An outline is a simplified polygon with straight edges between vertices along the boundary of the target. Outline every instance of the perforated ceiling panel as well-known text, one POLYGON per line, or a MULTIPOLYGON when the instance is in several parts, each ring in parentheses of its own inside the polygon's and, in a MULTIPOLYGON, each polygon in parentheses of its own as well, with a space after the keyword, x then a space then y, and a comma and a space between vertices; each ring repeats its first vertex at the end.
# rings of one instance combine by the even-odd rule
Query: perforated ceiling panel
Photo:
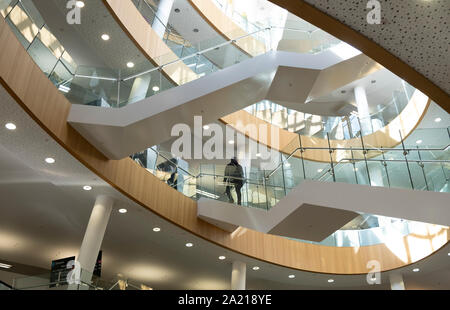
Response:
POLYGON ((399 58, 445 91, 450 95, 450 55, 449 50, 450 40, 450 0, 379 0, 381 7, 381 24, 368 24, 367 15, 370 10, 366 8, 368 0, 303 0, 369 38, 399 58))

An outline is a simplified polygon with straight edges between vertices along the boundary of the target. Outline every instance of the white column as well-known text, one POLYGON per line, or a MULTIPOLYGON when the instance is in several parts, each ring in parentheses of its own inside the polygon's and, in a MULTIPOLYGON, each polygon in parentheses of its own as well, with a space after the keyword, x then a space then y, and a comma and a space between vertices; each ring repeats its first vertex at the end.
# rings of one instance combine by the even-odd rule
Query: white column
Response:
POLYGON ((382 171, 384 168, 380 163, 375 164, 377 165, 369 165, 369 170, 371 182, 372 187, 373 186, 377 186, 381 187, 384 186, 382 171))
POLYGON ((102 195, 97 198, 89 220, 88 224, 82 243, 77 259, 80 264, 83 271, 82 278, 84 280, 90 281, 91 275, 94 269, 106 229, 110 216, 114 202, 112 198, 107 196, 102 195), (89 279, 83 277, 83 274, 87 274, 89 279))
POLYGON ((246 286, 246 264, 242 262, 238 261, 234 261, 232 265, 231 287, 231 290, 245 290, 246 286))
POLYGON ((402 275, 397 273, 390 273, 389 276, 391 286, 391 290, 405 290, 405 287, 402 275))
POLYGON ((158 6, 158 9, 156 15, 159 18, 155 18, 155 19, 152 25, 153 30, 163 39, 164 35, 169 19, 174 2, 174 0, 161 0, 158 6))
MULTIPOLYGON (((135 79, 130 93, 128 102, 130 103, 134 103, 139 101, 145 99, 151 82, 151 76, 150 74, 146 74, 135 78, 135 79)), ((155 85, 158 86, 160 85, 155 85)))
POLYGON ((362 132, 366 134, 370 132, 371 132, 371 121, 369 117, 370 116, 368 103, 365 89, 361 86, 357 86, 354 90, 355 100, 358 110, 358 115, 360 119, 362 132))

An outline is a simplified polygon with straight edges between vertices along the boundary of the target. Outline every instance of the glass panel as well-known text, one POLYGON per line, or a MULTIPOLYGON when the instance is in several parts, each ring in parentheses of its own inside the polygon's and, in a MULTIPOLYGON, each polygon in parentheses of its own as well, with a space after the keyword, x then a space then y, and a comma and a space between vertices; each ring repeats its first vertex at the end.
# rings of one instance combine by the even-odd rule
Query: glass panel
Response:
POLYGON ((77 73, 73 79, 70 86, 70 92, 65 96, 74 104, 82 104, 105 107, 116 107, 118 98, 119 86, 117 79, 120 73, 116 70, 97 68, 92 68, 80 66, 77 71, 77 73))
POLYGON ((20 4, 16 6, 12 10, 9 15, 9 20, 14 24, 16 28, 30 44, 39 32, 39 28, 30 18, 20 4))
POLYGON ((4 17, 8 14, 9 14, 12 9, 16 4, 19 1, 17 0, 0 0, 0 14, 4 17))
POLYGON ((34 61, 44 73, 48 76, 52 71, 56 65, 58 60, 53 54, 40 40, 36 38, 32 43, 28 49, 29 54, 34 61))
POLYGON ((70 85, 71 81, 73 78, 73 76, 62 63, 62 62, 59 61, 56 66, 53 70, 49 77, 49 78, 52 82, 54 84, 59 87, 60 85, 64 85, 58 89, 62 90, 60 91, 66 92, 70 91, 70 85))

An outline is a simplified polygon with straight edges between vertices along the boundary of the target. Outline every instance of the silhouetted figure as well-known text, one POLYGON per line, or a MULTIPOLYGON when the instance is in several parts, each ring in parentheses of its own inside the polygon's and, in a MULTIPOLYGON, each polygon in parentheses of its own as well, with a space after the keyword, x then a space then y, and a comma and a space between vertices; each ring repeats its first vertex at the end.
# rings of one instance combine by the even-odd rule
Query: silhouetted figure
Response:
POLYGON ((231 194, 231 189, 234 185, 236 192, 238 200, 238 204, 241 205, 241 189, 243 185, 243 168, 238 162, 236 158, 233 158, 227 165, 225 169, 225 176, 224 180, 227 184, 226 189, 226 193, 228 197, 230 202, 233 203, 234 201, 231 194))

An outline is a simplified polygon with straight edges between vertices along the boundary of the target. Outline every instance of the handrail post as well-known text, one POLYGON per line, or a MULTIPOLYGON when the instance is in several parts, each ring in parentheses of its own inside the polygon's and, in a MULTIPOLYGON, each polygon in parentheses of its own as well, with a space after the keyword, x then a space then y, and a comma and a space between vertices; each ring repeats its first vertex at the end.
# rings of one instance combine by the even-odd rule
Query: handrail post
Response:
POLYGON ((354 157, 353 147, 351 145, 350 149, 351 147, 351 151, 352 161, 353 169, 355 177, 356 184, 360 184, 358 183, 358 179, 356 171, 356 163, 354 157))
POLYGON ((305 168, 304 159, 303 155, 304 151, 302 144, 302 142, 301 135, 297 135, 299 136, 300 153, 301 153, 302 166, 304 178, 305 181, 306 179, 306 173, 305 168))
POLYGON ((383 159, 382 164, 384 166, 385 170, 388 183, 388 187, 390 188, 391 187, 390 180, 387 167, 387 163, 385 157, 385 153, 386 152, 382 151, 382 155, 383 159))
POLYGON ((424 167, 424 163, 422 161, 421 155, 420 153, 419 146, 417 146, 418 155, 419 159, 419 162, 418 163, 422 170, 425 183, 427 191, 429 191, 429 188, 427 180, 425 171, 424 167))
POLYGON ((404 142, 402 135, 401 130, 399 130, 399 133, 402 145, 403 151, 403 155, 404 155, 407 168, 410 181, 411 186, 414 191, 414 186, 412 178, 411 173, 409 166, 408 160, 407 158, 408 152, 405 147, 404 142))
POLYGON ((265 191, 266 205, 267 207, 266 209, 268 212, 269 208, 269 201, 267 193, 267 185, 265 176, 264 174, 263 180, 263 184, 265 191))
POLYGON ((281 156, 283 156, 281 152, 280 151, 280 156, 282 168, 283 185, 283 187, 285 195, 287 195, 286 184, 285 180, 284 165, 283 157, 281 156))
POLYGON ((327 133, 327 137, 329 153, 330 157, 331 171, 333 179, 333 182, 336 182, 336 178, 335 173, 333 160, 332 155, 333 151, 331 147, 329 135, 329 133, 327 133))
POLYGON ((360 136, 363 152, 365 164, 368 178, 369 185, 372 186, 371 182, 370 173, 368 165, 367 156, 366 157, 367 151, 365 148, 364 140, 363 139, 362 132, 360 129, 360 136))

